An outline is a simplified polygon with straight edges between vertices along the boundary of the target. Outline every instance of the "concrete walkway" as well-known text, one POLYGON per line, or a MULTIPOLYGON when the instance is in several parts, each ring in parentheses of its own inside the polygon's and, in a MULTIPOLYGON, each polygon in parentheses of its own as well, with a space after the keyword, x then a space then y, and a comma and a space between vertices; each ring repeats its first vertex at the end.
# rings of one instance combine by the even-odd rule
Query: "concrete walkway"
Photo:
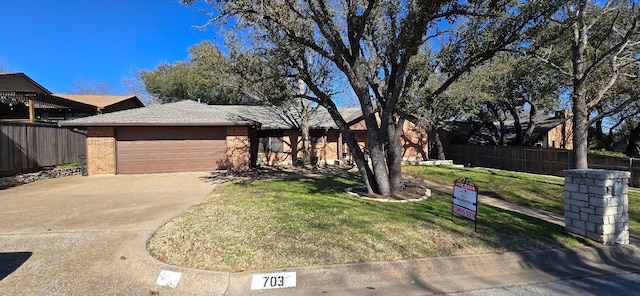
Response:
MULTIPOLYGON (((579 277, 640 271, 640 247, 636 245, 506 253, 386 262, 377 262, 230 273, 197 270, 167 265, 155 260, 147 253, 145 243, 154 231, 175 216, 201 201, 215 187, 199 174, 160 174, 156 175, 74 177, 50 180, 0 191, 0 295, 283 295, 425 295, 538 283, 579 277), (296 288, 251 291, 252 275, 284 271, 296 273, 296 288), (162 269, 183 274, 176 288, 156 285, 156 281, 162 269)), ((514 206, 503 201, 481 197, 480 202, 561 223, 561 218, 551 214, 514 206)), ((433 184, 432 189, 451 192, 446 186, 439 188, 433 184)))
MULTIPOLYGON (((519 205, 495 198, 479 194, 478 197, 478 202, 487 205, 497 208, 519 213, 545 221, 554 224, 565 227, 564 217, 561 215, 543 210, 519 205)), ((453 186, 443 185, 427 180, 421 180, 428 188, 442 192, 451 194, 453 191, 453 186)), ((630 244, 640 244, 640 237, 634 235, 630 235, 630 244)))

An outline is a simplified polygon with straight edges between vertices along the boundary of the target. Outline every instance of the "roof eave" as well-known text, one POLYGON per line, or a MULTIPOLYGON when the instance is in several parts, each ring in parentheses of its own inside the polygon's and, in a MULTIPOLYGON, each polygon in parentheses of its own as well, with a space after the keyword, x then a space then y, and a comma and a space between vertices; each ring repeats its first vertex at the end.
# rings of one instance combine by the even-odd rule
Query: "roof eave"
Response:
POLYGON ((84 123, 68 122, 62 121, 57 124, 62 127, 133 127, 148 126, 152 127, 169 126, 207 126, 218 127, 241 126, 259 126, 259 124, 251 123, 163 123, 159 122, 155 123, 84 123))

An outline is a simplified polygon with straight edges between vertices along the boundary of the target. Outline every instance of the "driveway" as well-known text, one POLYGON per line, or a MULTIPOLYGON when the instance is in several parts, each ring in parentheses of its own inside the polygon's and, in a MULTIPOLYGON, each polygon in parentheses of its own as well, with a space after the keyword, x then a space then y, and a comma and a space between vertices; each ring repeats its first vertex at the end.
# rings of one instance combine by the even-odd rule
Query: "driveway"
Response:
MULTIPOLYGON (((154 231, 174 217, 204 199, 215 186, 205 180, 204 173, 169 174, 98 176, 75 176, 33 183, 0 191, 0 294, 5 295, 159 295, 180 294, 172 288, 156 286, 156 280, 161 270, 165 269, 181 272, 180 268, 169 266, 153 259, 146 251, 145 244, 154 231)), ((192 270, 188 270, 193 279, 183 278, 179 285, 192 291, 200 291, 206 294, 223 294, 229 274, 192 270)))

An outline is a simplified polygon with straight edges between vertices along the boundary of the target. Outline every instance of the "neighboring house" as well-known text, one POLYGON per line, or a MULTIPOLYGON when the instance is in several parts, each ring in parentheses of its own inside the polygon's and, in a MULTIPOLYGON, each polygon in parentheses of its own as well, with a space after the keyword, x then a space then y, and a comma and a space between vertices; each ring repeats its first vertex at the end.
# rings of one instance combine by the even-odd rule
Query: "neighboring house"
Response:
MULTIPOLYGON (((554 116, 549 116, 538 120, 531 134, 529 142, 531 146, 546 148, 552 148, 569 150, 573 150, 572 141, 573 133, 571 115, 570 111, 566 110, 556 112, 554 116)), ((445 144, 462 145, 490 145, 494 142, 492 139, 491 132, 484 126, 479 126, 479 123, 469 122, 452 122, 447 126, 445 135, 440 135, 445 144)), ((510 146, 515 145, 516 130, 512 122, 506 124, 505 135, 506 143, 510 146)), ((528 118, 521 119, 523 133, 527 128, 528 122, 528 118)), ((499 125, 495 127, 499 130, 499 125)))
MULTIPOLYGON (((301 137, 299 129, 299 117, 295 110, 279 107, 206 105, 191 100, 117 112, 62 122, 60 126, 87 127, 87 155, 89 174, 116 174, 200 171, 235 168, 245 168, 261 164, 291 164, 302 155, 301 137)), ((311 153, 318 158, 319 164, 338 164, 349 154, 338 129, 326 110, 321 108, 310 116, 311 153)), ((406 159, 422 158, 426 153, 426 135, 411 128, 412 123, 406 123, 403 138, 406 159)), ((359 108, 344 108, 339 111, 353 128, 360 146, 367 149, 367 134, 361 123, 362 117, 359 108)))
POLYGON ((84 95, 53 94, 48 90, 23 73, 0 73, 0 121, 25 122, 54 122, 76 118, 140 107, 144 106, 136 96, 84 95))
POLYGON ((555 148, 569 150, 573 150, 573 123, 571 119, 571 112, 567 110, 556 112, 556 116, 545 119, 537 124, 532 134, 534 139, 536 139, 536 146, 546 148, 555 148))

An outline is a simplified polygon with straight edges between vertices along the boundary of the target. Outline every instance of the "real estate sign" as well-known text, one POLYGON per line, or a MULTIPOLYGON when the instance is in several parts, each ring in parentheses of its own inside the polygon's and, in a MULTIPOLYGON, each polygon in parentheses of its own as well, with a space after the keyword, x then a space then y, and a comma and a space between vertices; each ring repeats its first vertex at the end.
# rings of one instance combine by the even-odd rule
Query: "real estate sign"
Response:
POLYGON ((453 198, 453 207, 452 209, 453 213, 457 214, 466 218, 473 221, 476 221, 477 207, 477 199, 478 187, 470 180, 466 178, 462 178, 454 181, 453 198))

